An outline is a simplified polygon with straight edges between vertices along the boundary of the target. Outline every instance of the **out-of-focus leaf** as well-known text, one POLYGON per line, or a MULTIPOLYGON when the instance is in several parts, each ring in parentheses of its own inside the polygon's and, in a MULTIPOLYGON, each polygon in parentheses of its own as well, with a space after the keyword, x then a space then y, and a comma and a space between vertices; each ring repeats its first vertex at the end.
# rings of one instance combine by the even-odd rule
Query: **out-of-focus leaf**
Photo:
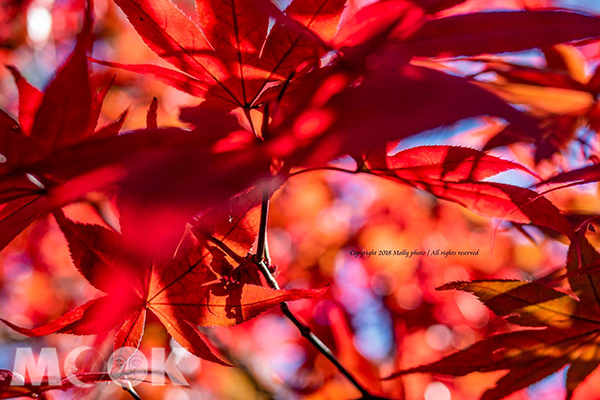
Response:
POLYGON ((460 15, 431 20, 424 24, 407 42, 411 52, 417 57, 444 57, 467 56, 511 52, 547 47, 556 44, 597 37, 600 35, 600 28, 596 17, 576 13, 561 11, 526 11, 524 12, 491 12, 460 15))
POLYGON ((567 263, 571 287, 578 295, 579 301, 566 294, 537 283, 520 281, 489 281, 455 282, 444 285, 440 290, 455 289, 473 293, 487 306, 495 312, 520 325, 541 327, 545 329, 527 329, 494 335, 478 342, 470 347, 427 365, 403 370, 391 375, 389 379, 412 373, 435 373, 459 376, 477 371, 482 372, 505 370, 510 371, 497 381, 495 386, 485 392, 481 398, 485 400, 497 400, 526 387, 557 371, 566 365, 570 365, 567 375, 567 398, 571 399, 575 390, 600 363, 600 336, 598 332, 600 304, 596 295, 597 272, 592 268, 600 259, 600 255, 583 236, 572 240, 567 263))
POLYGON ((583 113, 589 109, 594 104, 594 96, 587 92, 577 90, 529 85, 514 83, 490 82, 481 85, 497 94, 508 102, 515 104, 525 105, 537 114, 557 114, 562 115, 566 114, 583 113))
POLYGON ((273 145, 275 154, 283 158, 289 158, 295 163, 318 164, 346 154, 357 155, 367 152, 379 144, 402 139, 432 129, 452 124, 465 118, 487 115, 499 117, 511 122, 517 130, 536 131, 537 127, 529 117, 511 107, 494 95, 460 78, 426 68, 403 64, 399 69, 375 76, 367 76, 355 86, 345 89, 351 77, 343 73, 330 73, 316 82, 307 82, 304 88, 308 101, 299 92, 300 104, 291 103, 290 109, 298 114, 293 120, 293 125, 289 127, 291 136, 285 137, 273 145), (295 148, 288 145, 293 141, 295 148))

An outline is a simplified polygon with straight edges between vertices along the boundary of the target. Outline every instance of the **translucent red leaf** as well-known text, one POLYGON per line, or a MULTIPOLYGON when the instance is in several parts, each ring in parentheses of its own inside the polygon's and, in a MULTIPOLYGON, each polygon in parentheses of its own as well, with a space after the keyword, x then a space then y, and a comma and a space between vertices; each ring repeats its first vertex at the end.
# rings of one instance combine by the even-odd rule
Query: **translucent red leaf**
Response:
MULTIPOLYGON (((475 372, 483 372, 509 370, 507 374, 498 380, 495 385, 484 393, 481 398, 488 400, 499 400, 542 379, 569 364, 577 371, 584 365, 589 365, 597 362, 597 356, 590 360, 583 356, 574 356, 579 349, 598 348, 598 334, 591 328, 574 327, 562 329, 550 327, 542 330, 525 330, 495 335, 480 341, 466 349, 450 355, 437 362, 414 368, 403 370, 391 375, 386 380, 412 373, 430 373, 459 376, 475 372)), ((571 395, 575 387, 570 384, 569 395, 571 395)))
POLYGON ((393 172, 398 178, 423 181, 430 179, 459 182, 464 181, 479 181, 509 170, 517 170, 533 175, 531 171, 519 164, 492 156, 478 150, 464 147, 450 146, 420 146, 401 151, 394 155, 387 157, 387 171, 393 172))
POLYGON ((514 280, 481 280, 483 281, 453 282, 444 285, 438 290, 449 290, 454 289, 472 293, 490 309, 500 316, 506 317, 509 322, 524 326, 548 326, 569 328, 575 325, 596 324, 600 321, 595 314, 600 308, 593 305, 581 304, 568 295, 538 283, 514 280))
POLYGON ((177 89, 196 97, 203 97, 206 93, 208 89, 208 85, 206 83, 191 76, 172 69, 162 67, 157 65, 147 64, 132 65, 93 59, 91 60, 101 65, 102 65, 121 69, 150 76, 167 84, 177 89))
POLYGON ((533 191, 512 185, 482 182, 472 183, 460 183, 437 181, 414 183, 414 186, 427 191, 440 198, 456 202, 472 211, 482 215, 520 223, 531 224, 535 226, 546 227, 568 236, 573 235, 573 228, 558 209, 550 201, 533 191))
POLYGON ((147 45, 156 53, 170 63, 186 73, 201 80, 210 79, 210 74, 207 70, 206 60, 202 56, 213 52, 212 48, 197 25, 176 6, 169 0, 118 0, 114 2, 124 11, 131 23, 147 45))
POLYGON ((144 331, 146 316, 146 309, 144 308, 133 311, 118 330, 115 339, 113 347, 114 351, 124 347, 138 348, 141 342, 144 331))
POLYGON ((193 216, 206 209, 226 200, 249 187, 258 180, 269 178, 269 156, 263 148, 250 143, 242 149, 219 154, 211 154, 211 147, 199 146, 191 146, 185 149, 165 150, 147 159, 131 172, 124 182, 119 202, 123 218, 122 224, 127 245, 141 252, 161 257, 172 253, 180 239, 185 225, 193 216), (213 172, 207 174, 208 169, 213 172))
POLYGON ((155 310, 153 311, 166 328, 168 333, 172 336, 174 340, 191 353, 198 357, 221 365, 228 366, 230 365, 216 356, 205 342, 195 326, 184 320, 180 320, 169 315, 165 315, 161 313, 161 310, 155 310))
POLYGON ((582 235, 578 235, 573 239, 569 249, 567 259, 567 268, 569 283, 573 291, 579 298, 582 302, 591 306, 595 305, 600 308, 600 276, 597 271, 600 271, 600 255, 587 239, 582 235))
POLYGON ((552 184, 556 184, 567 183, 571 186, 600 181, 600 164, 595 164, 589 166, 565 172, 558 174, 539 183, 538 186, 552 184))
POLYGON ((57 73, 44 92, 43 97, 35 115, 31 131, 31 139, 30 143, 33 147, 32 151, 39 156, 47 153, 59 147, 69 145, 77 142, 88 136, 93 132, 95 121, 91 121, 93 114, 93 96, 87 61, 87 52, 91 44, 92 24, 91 9, 86 14, 83 29, 79 36, 75 49, 57 73))
POLYGON ((310 1, 294 0, 285 11, 285 18, 277 19, 267 38, 261 51, 257 66, 268 73, 261 85, 261 90, 265 88, 266 82, 271 81, 288 79, 292 74, 297 72, 298 67, 304 63, 312 63, 317 66, 319 59, 330 49, 324 44, 334 36, 346 1, 340 0, 322 0, 310 1), (293 29, 294 22, 298 25, 299 29, 293 29))
POLYGON ((527 326, 536 326, 544 329, 528 329, 495 335, 480 341, 466 349, 450 355, 430 364, 399 371, 391 375, 389 379, 412 373, 433 373, 460 376, 475 372, 484 372, 500 370, 508 370, 507 374, 498 380, 494 386, 486 391, 481 398, 488 400, 498 400, 530 385, 559 370, 566 365, 570 365, 567 375, 567 399, 571 398, 575 390, 600 363, 600 336, 598 332, 600 306, 595 296, 597 273, 594 268, 600 256, 583 236, 573 239, 567 259, 567 267, 572 288, 578 295, 580 300, 539 283, 520 281, 489 281, 455 282, 444 285, 440 289, 457 289, 473 293, 487 306, 510 321, 527 326))
POLYGON ((286 290, 275 290, 238 281, 229 282, 220 279, 232 268, 222 256, 220 250, 204 248, 189 239, 181 245, 173 262, 166 264, 155 264, 150 279, 147 304, 150 310, 155 310, 162 315, 185 320, 197 325, 208 326, 232 326, 252 318, 281 303, 319 295, 323 291, 294 289, 286 290))
POLYGON ((118 135, 121 131, 128 113, 128 110, 125 110, 118 118, 104 126, 98 129, 94 134, 94 138, 103 138, 114 137, 118 135))
POLYGON ((499 53, 519 51, 550 46, 556 44, 597 37, 600 35, 600 28, 596 17, 576 13, 561 11, 527 11, 523 12, 490 12, 460 15, 431 20, 424 24, 407 42, 411 52, 415 55, 421 57, 449 57, 499 53))
POLYGON ((425 131, 452 124, 465 118, 487 115, 497 116, 514 124, 516 130, 536 131, 537 127, 529 117, 511 107, 494 95, 460 78, 429 69, 410 65, 403 65, 397 70, 366 77, 356 85, 348 88, 350 76, 343 73, 336 74, 325 70, 315 78, 318 82, 306 82, 296 94, 301 100, 297 103, 291 102, 290 109, 299 115, 293 119, 292 138, 281 139, 281 143, 274 143, 275 150, 283 153, 278 155, 284 157, 294 149, 289 147, 289 141, 294 140, 295 153, 289 156, 295 162, 307 164, 319 164, 344 154, 361 155, 378 145, 394 140, 399 140, 425 131), (281 144, 281 150, 276 147, 281 144))
MULTIPOLYGON (((4 205, 4 211, 0 216, 1 229, 0 244, 2 248, 32 222, 41 216, 73 202, 82 200, 90 192, 106 190, 121 182, 131 172, 136 171, 141 175, 145 175, 142 171, 149 161, 166 154, 172 154, 173 149, 184 147, 188 153, 196 151, 203 154, 202 163, 209 163, 210 144, 215 144, 209 135, 199 136, 192 132, 178 129, 164 129, 139 131, 116 137, 117 130, 122 125, 124 114, 118 120, 108 126, 97 131, 99 138, 86 140, 75 145, 57 149, 46 157, 28 166, 28 173, 24 174, 22 168, 8 169, 10 173, 0 176, 0 188, 7 190, 0 199, 15 203, 4 205)), ((198 160, 188 158, 186 162, 193 166, 198 160)))
POLYGON ((35 115, 44 95, 36 88, 27 82, 16 68, 12 66, 8 66, 8 68, 12 73, 19 92, 19 122, 22 131, 25 136, 30 136, 35 115))
POLYGON ((115 327, 119 320, 124 317, 118 312, 122 307, 115 308, 116 303, 107 296, 104 296, 90 301, 69 311, 60 317, 46 324, 30 329, 20 327, 4 319, 2 321, 14 330, 26 336, 33 337, 43 336, 55 333, 71 333, 81 335, 87 335, 100 333, 108 331, 115 327))
POLYGON ((243 193, 233 198, 226 203, 215 207, 202 214, 194 225, 193 232, 200 239, 210 236, 224 244, 229 249, 239 256, 244 257, 249 253, 257 237, 260 219, 260 208, 262 197, 262 188, 258 187, 245 193, 243 193))
POLYGON ((308 28, 326 42, 332 39, 336 33, 338 28, 338 24, 345 6, 346 0, 318 0, 309 2, 300 0, 294 0, 285 10, 286 14, 308 28))
POLYGON ((236 80, 231 80, 226 83, 224 78, 220 78, 221 84, 221 89, 235 99, 239 105, 248 105, 257 97, 261 89, 259 85, 250 83, 259 78, 266 78, 266 72, 255 67, 259 60, 260 51, 267 35, 270 17, 250 1, 240 0, 196 0, 196 7, 201 28, 218 56, 221 67, 222 73, 226 73, 225 77, 234 76, 236 80))
POLYGON ((120 0, 116 3, 122 8, 135 28, 152 50, 184 72, 187 76, 157 67, 113 65, 151 75, 187 92, 205 98, 204 104, 214 108, 232 109, 239 106, 247 108, 256 106, 256 102, 271 82, 286 80, 305 61, 315 62, 329 50, 323 40, 331 37, 335 31, 344 5, 344 0, 320 0, 312 2, 298 1, 291 4, 284 15, 270 0, 243 1, 239 0, 197 0, 196 5, 201 31, 169 0, 153 0, 148 2, 135 0, 120 0), (201 85, 209 85, 207 93, 201 93, 201 85), (270 29, 269 17, 273 18, 274 24, 270 29))
POLYGON ((343 23, 332 41, 333 45, 338 48, 357 46, 366 43, 373 38, 390 30, 389 36, 395 39, 404 39, 410 35, 422 25, 425 16, 423 11, 411 2, 403 0, 395 0, 391 1, 380 1, 372 3, 362 8, 355 14, 343 23))
POLYGON ((103 292, 108 293, 115 289, 114 284, 117 272, 114 270, 113 265, 120 252, 123 253, 120 238, 118 234, 109 230, 96 225, 91 225, 75 223, 64 216, 62 212, 59 211, 54 214, 55 218, 68 242, 71 256, 75 265, 83 277, 92 285, 103 292))
POLYGON ((323 290, 275 290, 249 283, 251 275, 234 273, 234 267, 220 250, 208 246, 188 235, 179 247, 175 257, 160 260, 148 261, 148 265, 139 265, 147 259, 129 257, 115 241, 114 234, 106 228, 73 222, 58 213, 57 219, 69 243, 73 259, 79 271, 93 284, 106 291, 108 295, 91 301, 40 327, 27 329, 2 320, 13 329, 28 336, 40 336, 53 333, 94 334, 117 328, 114 349, 126 346, 137 347, 143 334, 147 309, 156 314, 172 336, 183 346, 194 354, 211 361, 223 364, 210 350, 194 326, 230 326, 244 322, 283 302, 312 297, 320 294, 323 290), (112 278, 109 283, 99 279, 107 276, 112 278))

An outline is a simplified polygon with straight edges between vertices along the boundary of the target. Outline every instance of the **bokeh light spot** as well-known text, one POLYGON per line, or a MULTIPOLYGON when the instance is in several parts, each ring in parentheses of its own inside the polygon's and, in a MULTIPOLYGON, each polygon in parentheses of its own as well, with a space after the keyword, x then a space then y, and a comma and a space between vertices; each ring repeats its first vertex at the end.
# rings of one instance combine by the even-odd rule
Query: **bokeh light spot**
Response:
POLYGON ((50 35, 52 27, 52 17, 49 11, 46 7, 38 6, 32 6, 27 13, 27 32, 30 39, 36 43, 45 43, 48 39, 50 35))

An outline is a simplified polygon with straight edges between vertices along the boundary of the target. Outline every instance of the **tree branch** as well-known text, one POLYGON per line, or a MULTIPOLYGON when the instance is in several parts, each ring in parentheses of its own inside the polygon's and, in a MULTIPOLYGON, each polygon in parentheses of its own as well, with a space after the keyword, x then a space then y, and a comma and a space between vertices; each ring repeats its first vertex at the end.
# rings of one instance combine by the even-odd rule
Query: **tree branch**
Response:
POLYGON ((270 189, 266 188, 263 190, 262 199, 260 221, 258 237, 257 249, 256 253, 260 260, 264 260, 267 265, 270 263, 269 253, 267 239, 267 227, 269 204, 269 199, 270 195, 269 190, 270 189))
POLYGON ((239 369, 246 377, 250 382, 256 391, 262 395, 266 400, 274 400, 275 398, 271 389, 264 384, 255 373, 252 364, 232 351, 229 347, 222 342, 219 338, 211 329, 212 328, 199 327, 200 332, 202 333, 219 352, 222 355, 233 365, 239 369))
POLYGON ((343 172, 353 174, 357 174, 361 172, 360 170, 350 170, 333 166, 327 165, 325 166, 311 167, 300 170, 289 174, 288 178, 289 178, 300 175, 305 173, 317 171, 332 171, 343 172))
MULTIPOLYGON (((312 332, 310 328, 296 317, 291 311, 287 303, 280 303, 280 308, 282 312, 297 328, 303 337, 307 339, 322 355, 326 357, 351 384, 362 394, 362 399, 375 399, 340 362, 328 347, 312 332)), ((271 288, 278 290, 281 288, 269 268, 269 258, 268 249, 266 245, 267 221, 268 217, 269 197, 268 189, 264 189, 261 210, 261 217, 259 231, 257 250, 257 265, 271 288)))
POLYGON ((142 400, 142 399, 138 394, 133 387, 130 382, 127 382, 128 385, 126 386, 122 386, 123 390, 129 393, 133 399, 138 400, 142 400))

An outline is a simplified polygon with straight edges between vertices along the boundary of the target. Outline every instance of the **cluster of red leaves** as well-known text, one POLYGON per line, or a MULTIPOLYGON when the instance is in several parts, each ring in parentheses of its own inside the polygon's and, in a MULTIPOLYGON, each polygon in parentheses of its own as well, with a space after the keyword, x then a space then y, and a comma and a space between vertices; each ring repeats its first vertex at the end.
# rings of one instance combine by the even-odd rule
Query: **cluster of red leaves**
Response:
POLYGON ((459 376, 478 371, 510 370, 498 382, 481 397, 486 400, 499 399, 530 385, 570 364, 567 375, 567 399, 571 398, 575 390, 600 363, 598 355, 598 318, 599 304, 598 293, 599 277, 597 273, 600 255, 584 237, 574 238, 570 247, 566 264, 567 274, 571 293, 554 289, 546 284, 536 282, 501 280, 458 282, 448 283, 438 289, 445 290, 455 289, 473 293, 488 307, 511 323, 526 327, 546 328, 542 329, 526 329, 494 335, 464 350, 431 364, 397 372, 389 378, 416 372, 430 372, 459 376))
MULTIPOLYGON (((583 83, 569 57, 552 45, 600 37, 597 17, 557 10, 475 13, 441 18, 439 13, 463 1, 380 0, 344 17, 345 0, 294 0, 283 12, 268 0, 196 0, 197 24, 169 0, 115 0, 148 47, 177 70, 154 65, 130 65, 91 59, 96 63, 148 75, 203 100, 198 106, 181 109, 180 120, 190 128, 158 128, 156 101, 148 110, 147 128, 120 134, 126 113, 103 128, 96 128, 102 105, 111 85, 90 74, 88 57, 92 42, 92 8, 90 4, 74 50, 43 93, 29 84, 14 67, 10 67, 19 91, 19 123, 3 111, 0 116, 0 249, 5 247, 32 222, 52 212, 69 245, 73 262, 83 277, 105 295, 81 305, 46 325, 27 330, 2 320, 18 332, 30 336, 64 333, 87 335, 116 330, 114 348, 139 347, 148 311, 154 313, 177 342, 199 357, 222 364, 205 343, 196 326, 233 326, 283 302, 316 296, 321 290, 272 290, 262 283, 254 258, 248 256, 258 233, 261 192, 272 193, 298 167, 317 168, 346 154, 358 161, 356 170, 409 185, 464 206, 477 213, 521 225, 528 224, 571 240, 567 272, 572 293, 564 293, 535 282, 489 281, 450 284, 444 287, 471 291, 499 315, 519 315, 511 322, 547 329, 518 331, 494 336, 437 363, 395 373, 433 372, 460 375, 475 371, 511 370, 484 398, 501 398, 569 364, 568 396, 596 366, 597 262, 600 257, 582 235, 587 225, 572 224, 553 203, 533 190, 486 180, 508 170, 538 176, 523 166, 468 147, 422 146, 389 155, 387 149, 405 138, 469 118, 485 116, 501 120, 506 127, 489 141, 485 149, 521 142, 534 143, 536 163, 553 157, 571 141, 583 118, 593 130, 597 124, 598 74, 583 83), (97 192, 116 193, 121 231, 72 221, 60 211, 67 204, 84 201, 97 192), (470 80, 446 72, 431 60, 463 56, 496 74, 496 81, 470 80), (488 58, 482 55, 535 49, 547 49, 548 69, 542 71, 488 58), (549 89, 574 97, 559 111, 531 87, 549 89), (526 104, 525 113, 508 104, 526 104)), ((557 175, 539 184, 586 183, 600 180, 596 165, 557 175)))

